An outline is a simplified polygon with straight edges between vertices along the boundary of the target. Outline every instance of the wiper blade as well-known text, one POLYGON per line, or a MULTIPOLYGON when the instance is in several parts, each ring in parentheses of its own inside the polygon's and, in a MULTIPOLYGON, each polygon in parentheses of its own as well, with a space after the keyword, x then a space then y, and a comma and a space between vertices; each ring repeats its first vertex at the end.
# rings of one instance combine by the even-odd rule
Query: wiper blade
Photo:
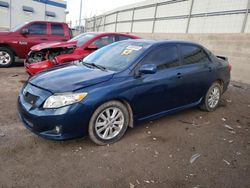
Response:
POLYGON ((90 67, 95 67, 102 70, 106 70, 107 68, 103 66, 95 64, 96 63, 91 63, 83 62, 82 60, 82 64, 89 67, 92 66, 90 67))
POLYGON ((94 66, 90 64, 82 61, 82 64, 90 68, 94 66))
POLYGON ((106 67, 99 65, 98 65, 94 63, 86 63, 93 66, 97 68, 102 70, 106 70, 106 67))

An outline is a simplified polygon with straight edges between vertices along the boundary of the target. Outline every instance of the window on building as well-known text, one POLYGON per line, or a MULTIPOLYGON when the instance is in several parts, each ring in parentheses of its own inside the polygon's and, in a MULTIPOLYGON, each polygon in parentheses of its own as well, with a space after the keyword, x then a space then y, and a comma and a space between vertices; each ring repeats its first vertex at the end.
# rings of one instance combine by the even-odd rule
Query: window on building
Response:
POLYGON ((62 24, 51 24, 52 35, 55 35, 64 36, 64 29, 62 24))
POLYGON ((33 13, 34 11, 34 9, 32 7, 26 6, 21 7, 23 8, 23 11, 33 13))
POLYGON ((47 24, 45 23, 36 23, 32 24, 28 27, 29 33, 30 34, 39 35, 43 35, 47 34, 47 24))
POLYGON ((56 17, 56 16, 55 12, 47 11, 45 13, 46 16, 51 17, 56 17))
POLYGON ((9 8, 9 3, 4 1, 0 1, 0 7, 9 8))
POLYGON ((156 65, 158 70, 160 70, 178 66, 180 65, 179 57, 177 47, 175 46, 165 46, 163 47, 159 47, 150 52, 144 59, 142 63, 143 64, 154 64, 156 65))
POLYGON ((210 62, 210 61, 207 55, 204 51, 204 50, 199 47, 190 45, 181 45, 180 48, 181 51, 183 56, 184 64, 189 64, 202 63, 206 63, 210 62))

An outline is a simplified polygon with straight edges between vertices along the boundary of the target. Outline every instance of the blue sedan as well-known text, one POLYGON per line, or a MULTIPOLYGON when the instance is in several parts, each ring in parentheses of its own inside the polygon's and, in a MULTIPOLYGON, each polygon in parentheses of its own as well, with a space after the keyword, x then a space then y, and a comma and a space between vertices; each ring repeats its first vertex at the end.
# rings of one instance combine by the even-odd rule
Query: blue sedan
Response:
POLYGON ((185 41, 168 40, 162 41, 145 40, 139 39, 118 42, 105 47, 97 51, 80 61, 71 62, 39 74, 29 79, 20 92, 18 99, 18 108, 20 117, 26 127, 36 134, 48 139, 59 140, 64 140, 82 137, 88 135, 93 142, 100 145, 110 144, 119 140, 124 134, 128 127, 133 127, 139 123, 152 120, 174 112, 197 106, 206 111, 214 111, 218 105, 221 96, 226 90, 230 81, 230 65, 225 57, 216 56, 201 45, 185 41))

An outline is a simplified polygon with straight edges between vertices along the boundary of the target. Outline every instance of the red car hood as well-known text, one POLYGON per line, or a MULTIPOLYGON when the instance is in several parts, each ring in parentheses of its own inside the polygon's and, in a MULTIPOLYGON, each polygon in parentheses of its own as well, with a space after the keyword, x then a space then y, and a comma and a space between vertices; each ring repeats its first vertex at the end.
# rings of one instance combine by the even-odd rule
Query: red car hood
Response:
POLYGON ((66 47, 75 46, 77 45, 77 41, 72 41, 68 42, 58 42, 44 43, 36 45, 31 48, 32 51, 39 51, 45 49, 58 48, 62 48, 66 47))
POLYGON ((11 32, 5 31, 1 31, 0 34, 0 36, 6 36, 10 34, 11 34, 11 32))

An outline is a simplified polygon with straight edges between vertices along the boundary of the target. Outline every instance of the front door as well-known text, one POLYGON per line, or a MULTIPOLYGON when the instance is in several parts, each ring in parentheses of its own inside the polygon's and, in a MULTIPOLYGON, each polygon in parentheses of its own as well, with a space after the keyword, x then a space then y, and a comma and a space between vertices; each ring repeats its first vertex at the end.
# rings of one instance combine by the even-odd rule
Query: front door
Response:
MULTIPOLYGON (((20 37, 18 41, 20 47, 22 48, 17 49, 17 51, 20 50, 23 52, 24 52, 24 57, 20 57, 22 58, 26 58, 25 57, 28 53, 29 52, 31 47, 38 44, 48 42, 48 30, 47 23, 41 22, 37 22, 35 23, 31 23, 31 24, 27 26, 29 33, 24 35, 20 35, 20 37)), ((18 52, 17 54, 19 54, 18 52)))
POLYGON ((180 58, 177 46, 173 45, 167 45, 165 46, 158 47, 151 51, 139 64, 136 69, 138 70, 141 65, 146 64, 155 64, 157 67, 157 72, 154 74, 143 74, 138 77, 134 78, 135 87, 134 88, 136 95, 133 99, 135 114, 138 114, 138 119, 143 119, 159 113, 168 111, 168 110, 176 108, 182 105, 183 100, 182 99, 181 82, 178 75, 179 70, 180 66, 180 58))

